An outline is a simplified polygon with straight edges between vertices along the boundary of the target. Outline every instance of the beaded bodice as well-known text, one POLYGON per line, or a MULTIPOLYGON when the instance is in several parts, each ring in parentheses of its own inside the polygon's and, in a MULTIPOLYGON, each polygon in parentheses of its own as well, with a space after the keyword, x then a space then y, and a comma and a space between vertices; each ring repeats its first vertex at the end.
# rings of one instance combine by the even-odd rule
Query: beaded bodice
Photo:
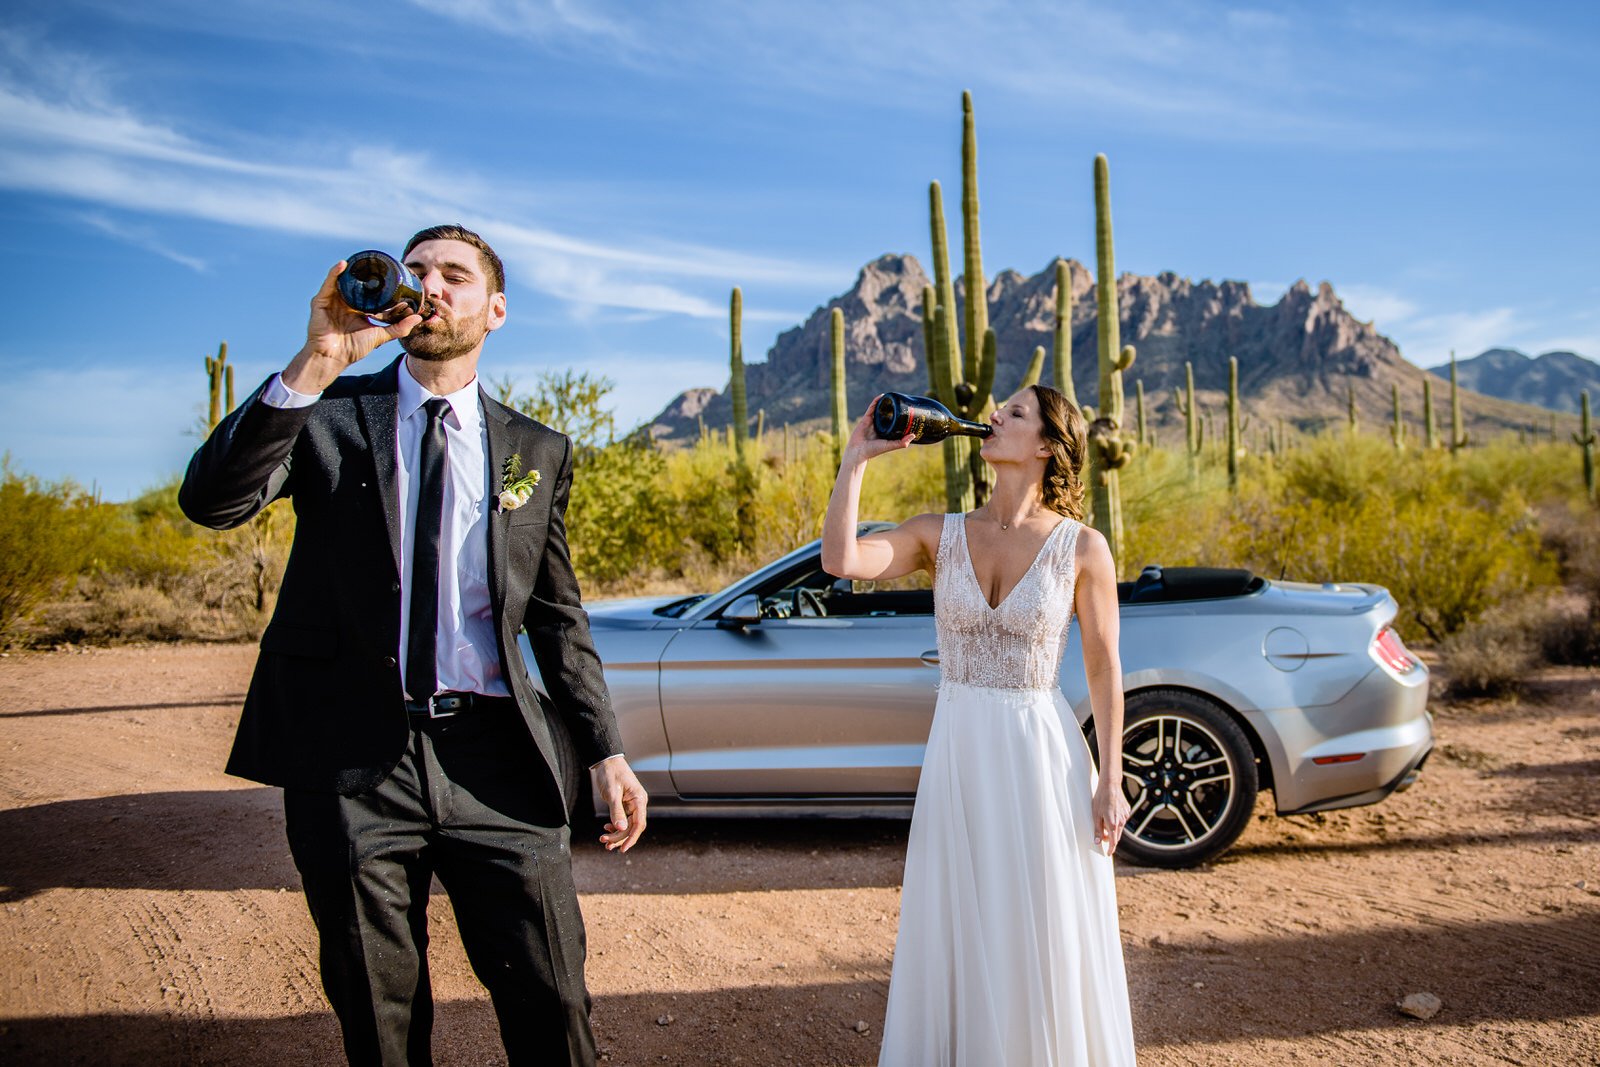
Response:
POLYGON ((964 514, 945 514, 935 567, 935 617, 942 679, 967 685, 1011 689, 1056 689, 1060 662, 1073 612, 1075 576, 1075 545, 1082 523, 1066 518, 1049 534, 1030 568, 996 608, 989 605, 972 566, 964 514))

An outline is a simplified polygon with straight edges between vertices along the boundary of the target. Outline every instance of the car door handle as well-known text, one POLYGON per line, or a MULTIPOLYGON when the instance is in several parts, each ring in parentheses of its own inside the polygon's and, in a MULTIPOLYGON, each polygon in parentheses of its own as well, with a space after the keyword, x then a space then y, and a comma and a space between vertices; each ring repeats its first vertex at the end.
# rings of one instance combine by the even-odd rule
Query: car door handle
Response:
POLYGON ((940 662, 940 657, 937 649, 931 649, 921 654, 920 659, 923 663, 932 666, 938 666, 940 662))

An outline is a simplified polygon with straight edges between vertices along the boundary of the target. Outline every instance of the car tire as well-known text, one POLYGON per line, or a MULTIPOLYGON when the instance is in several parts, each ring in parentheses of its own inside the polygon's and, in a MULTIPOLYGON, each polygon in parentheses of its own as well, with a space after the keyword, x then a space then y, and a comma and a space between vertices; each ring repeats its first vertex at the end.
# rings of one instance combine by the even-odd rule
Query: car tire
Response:
POLYGON ((1242 729, 1221 705, 1196 693, 1173 689, 1151 689, 1128 696, 1124 709, 1123 788, 1132 810, 1116 852, 1142 865, 1176 869, 1198 866, 1230 848, 1249 823, 1260 786, 1254 752, 1242 729))

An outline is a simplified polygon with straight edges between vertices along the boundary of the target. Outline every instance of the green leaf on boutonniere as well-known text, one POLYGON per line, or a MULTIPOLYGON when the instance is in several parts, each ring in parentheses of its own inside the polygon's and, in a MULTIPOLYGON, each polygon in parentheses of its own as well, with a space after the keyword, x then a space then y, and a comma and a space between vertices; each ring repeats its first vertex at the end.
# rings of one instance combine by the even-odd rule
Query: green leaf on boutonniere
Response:
POLYGON ((531 497, 534 488, 540 483, 541 475, 536 468, 523 473, 520 453, 514 453, 502 464, 502 478, 498 498, 501 511, 511 511, 525 504, 531 497))

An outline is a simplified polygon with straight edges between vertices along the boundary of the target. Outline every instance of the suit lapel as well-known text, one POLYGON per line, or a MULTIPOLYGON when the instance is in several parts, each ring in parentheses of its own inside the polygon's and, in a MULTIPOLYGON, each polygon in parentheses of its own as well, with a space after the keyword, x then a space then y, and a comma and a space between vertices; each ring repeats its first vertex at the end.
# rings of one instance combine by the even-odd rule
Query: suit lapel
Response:
POLYGON ((397 577, 403 573, 400 554, 402 527, 402 512, 396 489, 397 469, 396 436, 398 373, 399 359, 374 376, 374 390, 360 394, 359 401, 363 427, 374 464, 377 487, 386 521, 388 537, 397 577))
POLYGON ((497 505, 504 463, 517 449, 511 433, 509 412, 485 393, 480 384, 479 397, 487 433, 490 510, 488 518, 489 538, 489 569, 493 603, 497 616, 505 602, 508 526, 508 514, 497 505))

